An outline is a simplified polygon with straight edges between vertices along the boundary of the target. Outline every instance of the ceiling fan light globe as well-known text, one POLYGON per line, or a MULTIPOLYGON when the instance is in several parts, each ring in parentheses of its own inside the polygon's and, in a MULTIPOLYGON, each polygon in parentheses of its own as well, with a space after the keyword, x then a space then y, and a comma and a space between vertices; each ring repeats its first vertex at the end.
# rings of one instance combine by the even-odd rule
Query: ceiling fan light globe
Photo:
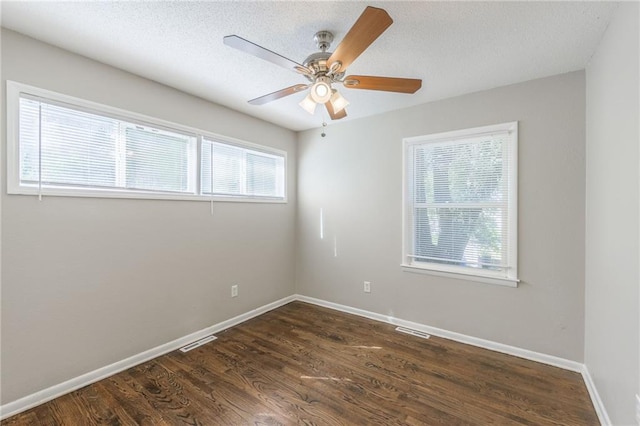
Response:
POLYGON ((334 90, 332 95, 330 99, 330 102, 333 108, 334 112, 340 112, 350 104, 348 100, 341 95, 337 90, 334 90))
POLYGON ((332 94, 331 88, 329 84, 323 81, 318 81, 311 86, 310 94, 313 100, 317 103, 325 104, 330 98, 332 94))
POLYGON ((310 94, 308 94, 299 104, 303 109, 312 115, 316 112, 315 111, 317 104, 312 98, 310 94))

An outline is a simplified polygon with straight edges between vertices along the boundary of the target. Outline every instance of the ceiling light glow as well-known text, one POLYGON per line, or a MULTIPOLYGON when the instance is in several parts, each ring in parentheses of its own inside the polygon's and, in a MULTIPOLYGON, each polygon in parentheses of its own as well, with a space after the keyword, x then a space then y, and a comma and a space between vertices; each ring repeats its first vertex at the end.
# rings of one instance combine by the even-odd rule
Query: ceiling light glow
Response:
POLYGON ((317 104, 312 98, 311 94, 309 94, 298 104, 305 110, 312 115, 315 113, 316 106, 317 104))
POLYGON ((324 77, 320 77, 322 78, 318 78, 311 88, 310 93, 313 100, 317 103, 324 103, 328 102, 332 94, 332 90, 330 84, 330 80, 324 77))
POLYGON ((337 113, 341 111, 348 105, 349 105, 349 101, 341 95, 338 91, 334 89, 330 99, 330 102, 332 106, 335 113, 337 113))
POLYGON ((327 86, 321 82, 314 87, 314 91, 317 97, 325 97, 328 92, 329 91, 327 86))

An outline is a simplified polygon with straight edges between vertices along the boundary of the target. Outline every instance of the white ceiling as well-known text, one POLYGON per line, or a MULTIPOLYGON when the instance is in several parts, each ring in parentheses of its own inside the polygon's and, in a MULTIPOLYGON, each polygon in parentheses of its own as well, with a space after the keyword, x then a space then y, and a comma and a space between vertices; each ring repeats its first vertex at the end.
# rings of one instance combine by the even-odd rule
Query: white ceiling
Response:
POLYGON ((260 106, 248 105, 247 100, 305 81, 302 76, 224 45, 222 36, 235 34, 298 62, 317 50, 312 37, 318 30, 330 30, 336 35, 331 52, 368 5, 385 8, 395 22, 348 69, 347 73, 423 79, 423 88, 413 95, 338 88, 351 103, 346 120, 377 114, 435 100, 584 68, 597 46, 617 4, 609 2, 428 2, 261 1, 251 2, 230 1, 192 2, 175 1, 127 2, 5 2, 1 4, 2 26, 259 118, 293 130, 301 130, 320 126, 329 117, 320 107, 313 117, 296 105, 305 95, 300 93, 260 106))

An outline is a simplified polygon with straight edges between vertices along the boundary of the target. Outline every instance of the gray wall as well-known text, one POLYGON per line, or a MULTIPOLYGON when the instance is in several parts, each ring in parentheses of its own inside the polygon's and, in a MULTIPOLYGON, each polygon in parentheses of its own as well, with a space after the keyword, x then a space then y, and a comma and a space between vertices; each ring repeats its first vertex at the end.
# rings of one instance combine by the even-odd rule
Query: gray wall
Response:
MULTIPOLYGON (((2 88, 9 79, 287 151, 289 160, 289 204, 217 203, 213 217, 207 202, 45 197, 41 203, 34 197, 6 194, 6 180, 3 172, 2 203, 2 404, 183 336, 294 293, 295 227, 296 133, 210 103, 153 82, 2 29, 2 88), (230 284, 240 284, 240 297, 230 299, 230 284)), ((2 149, 5 156, 6 132, 2 132, 2 149)))
POLYGON ((585 81, 583 72, 575 72, 436 102, 382 115, 329 126, 326 138, 321 138, 319 129, 301 133, 298 151, 298 243, 297 284, 299 293, 371 311, 581 362, 583 358, 584 304, 585 81), (401 250, 402 138, 518 120, 519 124, 519 262, 520 287, 514 288, 401 271, 401 250), (320 208, 325 218, 325 238, 319 239, 320 208), (363 293, 363 280, 372 281, 372 293, 363 293), (337 243, 337 256, 334 255, 334 238, 337 243))
POLYGON ((586 71, 587 107, 586 216, 586 304, 585 361, 612 421, 616 425, 635 424, 634 394, 639 393, 639 356, 638 291, 640 279, 638 267, 639 249, 639 130, 640 109, 639 104, 639 3, 627 3, 619 6, 601 42, 586 71))
MULTIPOLYGON (((2 404, 175 339, 296 292, 323 299, 577 361, 585 360, 614 424, 633 423, 633 392, 640 392, 638 349, 639 170, 638 91, 638 4, 625 4, 619 9, 587 71, 585 100, 585 73, 577 72, 467 95, 360 120, 329 125, 326 139, 316 130, 300 133, 297 153, 295 133, 2 29, 2 90, 9 79, 288 151, 289 155, 289 204, 217 203, 212 217, 206 202, 45 197, 40 203, 34 197, 6 195, 5 170, 2 164, 1 272, 2 404), (402 138, 516 120, 520 122, 519 159, 519 271, 522 282, 517 289, 401 271, 402 138), (240 283, 240 298, 229 299, 230 284, 240 283), (324 213, 324 240, 319 237, 320 208, 324 213), (362 281, 372 281, 372 294, 363 294, 362 281), (296 156, 300 169, 296 191, 296 156)), ((5 154, 6 136, 2 131, 2 158, 5 154)))

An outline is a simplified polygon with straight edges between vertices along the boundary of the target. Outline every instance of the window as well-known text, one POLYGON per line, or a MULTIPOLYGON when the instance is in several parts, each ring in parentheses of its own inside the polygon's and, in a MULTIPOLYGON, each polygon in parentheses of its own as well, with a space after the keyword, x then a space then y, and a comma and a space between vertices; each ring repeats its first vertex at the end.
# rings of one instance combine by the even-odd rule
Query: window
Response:
POLYGON ((284 193, 284 158, 277 155, 218 142, 204 138, 202 142, 201 169, 201 186, 203 194, 211 194, 231 196, 272 197, 282 197, 284 193))
POLYGON ((481 281, 516 286, 517 277, 517 122, 405 139, 404 144, 405 174, 403 266, 447 275, 470 276, 481 281))
POLYGON ((196 144, 196 136, 165 131, 46 102, 23 95, 20 99, 20 182, 24 185, 33 185, 134 190, 188 193, 194 192, 193 181, 190 177, 196 144))
POLYGON ((178 199, 285 201, 285 172, 286 154, 281 151, 202 132, 186 127, 92 103, 8 81, 8 192, 14 194, 30 194, 178 199))

